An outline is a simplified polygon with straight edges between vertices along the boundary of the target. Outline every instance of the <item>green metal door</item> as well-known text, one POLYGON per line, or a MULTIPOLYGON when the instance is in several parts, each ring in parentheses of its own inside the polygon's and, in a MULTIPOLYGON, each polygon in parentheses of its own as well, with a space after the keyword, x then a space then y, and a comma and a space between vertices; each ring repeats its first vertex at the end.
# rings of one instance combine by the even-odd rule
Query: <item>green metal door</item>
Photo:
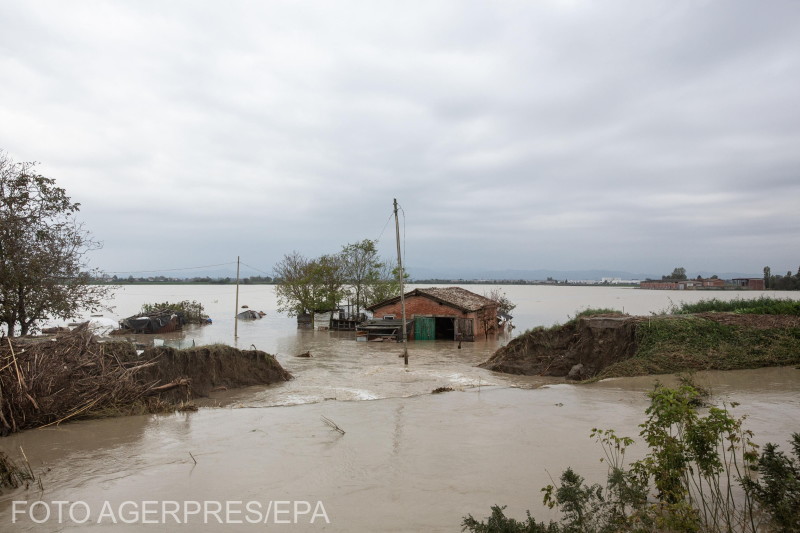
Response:
POLYGON ((432 317, 426 317, 416 316, 414 324, 414 340, 435 340, 435 319, 432 317))

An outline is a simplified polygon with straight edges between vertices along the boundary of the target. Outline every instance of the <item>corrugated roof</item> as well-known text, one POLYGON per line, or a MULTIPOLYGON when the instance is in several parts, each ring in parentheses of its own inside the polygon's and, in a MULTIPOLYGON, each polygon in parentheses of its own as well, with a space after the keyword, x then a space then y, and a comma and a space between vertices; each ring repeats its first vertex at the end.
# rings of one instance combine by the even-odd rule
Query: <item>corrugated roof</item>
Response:
MULTIPOLYGON (((460 287, 432 287, 416 289, 405 294, 406 298, 417 295, 425 296, 467 312, 475 311, 488 306, 497 306, 496 302, 490 299, 467 290, 460 287)), ((400 297, 396 297, 369 307, 370 310, 398 301, 400 297)))

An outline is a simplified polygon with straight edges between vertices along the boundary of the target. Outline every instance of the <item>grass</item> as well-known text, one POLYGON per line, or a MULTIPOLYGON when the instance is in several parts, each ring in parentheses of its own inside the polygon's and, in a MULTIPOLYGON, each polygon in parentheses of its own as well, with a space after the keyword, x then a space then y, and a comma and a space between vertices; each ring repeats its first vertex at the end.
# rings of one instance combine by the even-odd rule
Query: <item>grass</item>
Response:
POLYGON ((710 312, 728 312, 745 314, 800 315, 800 300, 774 298, 762 296, 756 299, 736 299, 725 301, 714 298, 706 300, 701 300, 695 303, 683 303, 674 306, 668 311, 672 314, 688 314, 710 312))
POLYGON ((568 322, 574 322, 581 318, 585 318, 598 315, 611 315, 626 316, 626 314, 621 311, 615 309, 607 308, 588 308, 581 311, 577 312, 575 316, 568 322))
POLYGON ((695 370, 713 369, 728 370, 800 364, 800 328, 764 329, 744 328, 722 324, 696 316, 676 316, 653 319, 639 323, 636 332, 637 352, 633 358, 611 365, 600 374, 599 378, 649 374, 674 373, 695 370))

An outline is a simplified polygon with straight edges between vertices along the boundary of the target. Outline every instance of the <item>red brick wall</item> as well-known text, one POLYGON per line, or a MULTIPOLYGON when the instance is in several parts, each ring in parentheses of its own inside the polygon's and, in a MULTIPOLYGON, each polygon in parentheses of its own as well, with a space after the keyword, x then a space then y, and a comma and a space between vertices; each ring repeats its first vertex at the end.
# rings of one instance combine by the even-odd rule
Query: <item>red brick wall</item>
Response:
MULTIPOLYGON (((473 318, 474 332, 475 336, 485 336, 484 324, 491 326, 496 323, 496 308, 488 308, 474 312, 467 313, 425 297, 419 296, 412 296, 405 299, 406 309, 406 315, 410 320, 417 315, 424 316, 444 316, 460 318, 473 318)), ((393 315, 399 319, 402 315, 401 301, 394 304, 383 306, 374 310, 374 318, 382 318, 386 315, 393 315)))

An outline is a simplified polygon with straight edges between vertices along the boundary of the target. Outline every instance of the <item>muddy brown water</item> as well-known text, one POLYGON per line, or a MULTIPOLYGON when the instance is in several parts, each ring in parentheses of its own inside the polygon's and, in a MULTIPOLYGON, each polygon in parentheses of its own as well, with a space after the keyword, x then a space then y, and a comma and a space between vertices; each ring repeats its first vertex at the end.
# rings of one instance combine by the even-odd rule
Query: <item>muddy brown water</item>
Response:
MULTIPOLYGON (((21 445, 45 488, 20 489, 0 495, 0 531, 162 531, 170 530, 215 531, 459 531, 463 515, 487 516, 492 503, 506 504, 508 513, 521 519, 529 508, 539 520, 554 516, 542 507, 540 490, 569 465, 594 482, 603 480, 602 450, 588 437, 592 427, 613 428, 619 433, 636 437, 655 377, 614 379, 582 387, 534 377, 505 376, 474 368, 508 338, 456 345, 441 341, 410 344, 410 366, 404 368, 397 344, 356 343, 351 334, 295 330, 293 320, 277 315, 271 286, 245 287, 239 302, 267 312, 265 320, 239 324, 238 345, 272 352, 297 378, 284 384, 216 393, 199 412, 78 422, 19 434, 0 440, 0 449, 17 457, 21 445), (185 515, 187 524, 175 522, 172 505, 191 512, 193 502, 220 502, 233 510, 220 525, 216 515, 185 515), (429 391, 444 385, 456 391, 433 395, 429 391), (345 433, 330 428, 321 417, 334 421, 345 433), (60 524, 55 513, 59 504, 64 512, 60 524), (75 505, 74 521, 64 506, 75 505), (293 357, 310 350, 312 359, 293 357), (46 505, 52 516, 43 521, 46 505)), ((800 429, 800 370, 786 368, 703 373, 698 378, 722 400, 740 402, 735 412, 746 415, 758 442, 777 441, 786 449, 789 436, 800 429)), ((698 299, 709 295, 607 288, 509 286, 505 292, 520 305, 514 315, 518 330, 561 322, 581 307, 614 307, 635 313, 658 311, 680 298, 698 299)), ((229 287, 135 286, 120 290, 114 317, 131 315, 144 302, 197 299, 211 312, 215 324, 166 337, 165 343, 184 346, 218 341, 233 344, 233 294, 229 287)), ((721 297, 748 296, 742 293, 719 293, 721 297)), ((635 445, 630 455, 642 452, 635 445)))

